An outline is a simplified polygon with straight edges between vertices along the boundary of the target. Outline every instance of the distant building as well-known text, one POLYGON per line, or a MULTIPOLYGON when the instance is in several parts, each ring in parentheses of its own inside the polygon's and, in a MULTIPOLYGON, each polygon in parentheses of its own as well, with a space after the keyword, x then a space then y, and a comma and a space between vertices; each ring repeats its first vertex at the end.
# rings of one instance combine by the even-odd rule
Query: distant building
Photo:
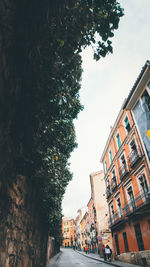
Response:
POLYGON ((93 198, 91 197, 87 205, 88 209, 89 221, 88 225, 89 229, 88 234, 89 238, 88 239, 88 243, 89 251, 93 251, 94 252, 96 248, 97 240, 95 227, 94 212, 93 198))
POLYGON ((100 250, 98 251, 101 252, 101 245, 104 244, 108 244, 111 248, 112 246, 112 239, 110 230, 108 226, 108 207, 105 194, 105 187, 104 174, 103 170, 98 172, 93 173, 90 175, 91 189, 91 198, 93 202, 93 206, 91 212, 92 212, 91 217, 93 221, 91 225, 92 239, 91 241, 93 249, 94 247, 100 250), (99 238, 100 240, 97 239, 99 238))
POLYGON ((104 177, 106 185, 106 193, 109 210, 109 226, 110 226, 113 238, 113 247, 118 259, 124 261, 142 266, 150 266, 150 174, 149 149, 150 141, 146 133, 149 128, 149 120, 150 116, 149 105, 149 93, 150 71, 149 62, 147 62, 141 72, 127 99, 124 103, 112 128, 103 152, 101 159, 104 170, 104 177))
POLYGON ((78 211, 78 214, 75 220, 75 245, 76 249, 81 250, 81 224, 80 224, 82 216, 82 211, 80 208, 78 211))
POLYGON ((78 210, 78 214, 75 220, 75 245, 76 249, 80 250, 84 250, 84 249, 86 242, 86 224, 88 216, 87 209, 87 207, 83 207, 78 210))
POLYGON ((86 211, 80 222, 81 228, 81 250, 83 250, 83 252, 86 244, 86 219, 88 215, 88 214, 86 211))
POLYGON ((63 217, 62 222, 62 237, 63 235, 62 246, 65 247, 73 247, 75 240, 75 223, 73 218, 69 217, 63 217))

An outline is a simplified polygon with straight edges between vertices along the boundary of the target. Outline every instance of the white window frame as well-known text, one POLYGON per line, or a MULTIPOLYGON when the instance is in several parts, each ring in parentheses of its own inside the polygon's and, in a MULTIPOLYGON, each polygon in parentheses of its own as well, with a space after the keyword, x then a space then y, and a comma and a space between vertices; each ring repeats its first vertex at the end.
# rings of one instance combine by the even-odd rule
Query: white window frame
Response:
POLYGON ((140 178, 142 175, 143 173, 145 176, 145 177, 148 187, 150 187, 150 184, 146 173, 145 169, 143 169, 136 175, 137 185, 138 183, 139 192, 141 189, 140 178))
POLYGON ((123 121, 124 127, 127 134, 129 134, 129 132, 127 130, 125 126, 125 120, 127 116, 130 126, 131 129, 131 125, 128 114, 126 113, 124 118, 123 121))
POLYGON ((118 186, 118 179, 117 181, 116 171, 114 166, 111 171, 111 177, 112 175, 111 180, 113 185, 113 178, 114 176, 116 179, 116 183, 118 186), (113 175, 113 170, 115 174, 113 177, 113 175))
POLYGON ((117 211, 120 218, 123 213, 121 200, 120 196, 120 192, 115 199, 116 201, 116 203, 117 211), (118 204, 118 200, 120 199, 121 208, 121 212, 120 212, 118 204))
POLYGON ((122 156, 124 156, 127 168, 127 170, 129 170, 128 163, 125 152, 124 152, 120 155, 119 159, 121 168, 122 167, 124 167, 122 163, 122 159, 121 161, 122 156))
POLYGON ((111 219, 112 220, 114 220, 114 215, 115 213, 114 208, 114 204, 112 200, 109 204, 109 211, 111 219), (112 209, 114 212, 113 214, 112 209), (112 208, 113 205, 113 209, 112 208))
POLYGON ((140 156, 141 155, 140 148, 138 145, 137 141, 135 137, 134 135, 129 143, 130 154, 132 151, 133 153, 131 146, 132 141, 134 141, 135 144, 137 149, 137 154, 140 156))
POLYGON ((125 187, 127 198, 129 204, 131 200, 128 193, 128 190, 131 186, 132 190, 132 191, 135 198, 135 194, 133 189, 132 182, 131 182, 126 186, 125 187))

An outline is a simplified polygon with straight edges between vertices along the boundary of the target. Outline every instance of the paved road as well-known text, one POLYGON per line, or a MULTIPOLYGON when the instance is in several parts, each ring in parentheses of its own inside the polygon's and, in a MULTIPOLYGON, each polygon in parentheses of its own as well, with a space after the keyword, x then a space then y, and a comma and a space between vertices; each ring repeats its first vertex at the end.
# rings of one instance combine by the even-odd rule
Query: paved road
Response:
POLYGON ((47 266, 50 267, 99 267, 108 267, 112 266, 113 267, 112 265, 109 265, 105 263, 96 261, 97 260, 90 259, 78 253, 71 249, 61 249, 59 256, 57 256, 51 259, 51 263, 47 266))

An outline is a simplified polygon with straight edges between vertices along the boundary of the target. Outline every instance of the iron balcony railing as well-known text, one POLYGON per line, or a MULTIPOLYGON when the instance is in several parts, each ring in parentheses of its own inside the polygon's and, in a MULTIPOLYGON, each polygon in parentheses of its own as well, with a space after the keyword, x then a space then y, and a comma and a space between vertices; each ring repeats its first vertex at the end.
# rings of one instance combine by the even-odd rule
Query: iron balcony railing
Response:
POLYGON ((117 183, 117 179, 115 175, 112 179, 111 183, 111 187, 110 184, 107 186, 106 191, 106 198, 108 199, 111 195, 112 192, 116 189, 118 184, 117 183))
POLYGON ((108 221, 108 223, 110 227, 119 221, 124 220, 127 215, 128 217, 131 213, 136 212, 137 209, 143 206, 144 208, 145 204, 150 203, 150 188, 146 187, 148 188, 144 188, 137 193, 128 203, 128 204, 123 207, 125 208, 122 208, 120 207, 119 211, 116 212, 112 214, 108 221))
POLYGON ((140 151, 138 150, 140 149, 136 149, 136 150, 131 152, 128 157, 128 160, 130 168, 133 168, 138 161, 142 158, 142 155, 140 151))
POLYGON ((135 195, 132 198, 124 208, 124 209, 126 213, 126 215, 128 215, 137 210, 137 208, 141 207, 150 202, 150 188, 146 187, 141 190, 135 195))
POLYGON ((120 210, 112 214, 108 221, 109 226, 111 226, 119 221, 123 219, 123 211, 120 207, 120 210))
POLYGON ((109 198, 111 194, 111 189, 109 184, 106 189, 106 198, 108 199, 109 198))
POLYGON ((113 192, 116 188, 117 186, 117 179, 115 175, 112 179, 111 184, 111 188, 113 192))

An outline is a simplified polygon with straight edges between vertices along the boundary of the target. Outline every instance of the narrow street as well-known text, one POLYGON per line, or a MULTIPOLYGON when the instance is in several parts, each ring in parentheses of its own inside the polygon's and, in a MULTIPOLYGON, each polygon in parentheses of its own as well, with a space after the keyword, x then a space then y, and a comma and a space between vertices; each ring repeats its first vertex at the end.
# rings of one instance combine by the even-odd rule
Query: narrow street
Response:
MULTIPOLYGON (((100 262, 97 261, 86 257, 71 249, 66 249, 62 248, 61 251, 60 255, 51 259, 51 263, 47 266, 50 267, 92 267, 99 267, 97 266, 104 267, 110 267, 110 265, 106 263, 100 262)), ((112 264, 111 266, 113 266, 112 264)))

